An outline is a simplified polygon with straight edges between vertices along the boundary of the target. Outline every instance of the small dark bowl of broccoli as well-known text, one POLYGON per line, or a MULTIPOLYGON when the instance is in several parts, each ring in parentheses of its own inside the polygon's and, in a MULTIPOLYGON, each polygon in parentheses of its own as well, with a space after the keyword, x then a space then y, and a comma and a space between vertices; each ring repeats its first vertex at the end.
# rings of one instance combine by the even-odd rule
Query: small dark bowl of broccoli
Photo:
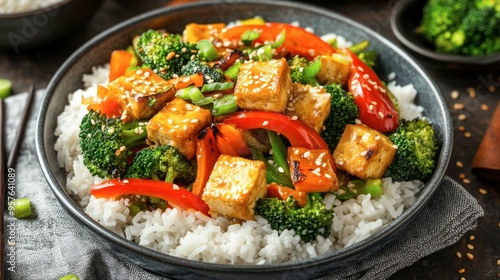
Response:
POLYGON ((431 0, 427 1, 415 0, 403 0, 396 5, 391 16, 391 24, 392 30, 398 40, 407 48, 418 55, 437 61, 455 65, 488 65, 500 62, 500 6, 496 6, 490 1, 471 1, 467 0, 453 1, 441 1, 431 0))

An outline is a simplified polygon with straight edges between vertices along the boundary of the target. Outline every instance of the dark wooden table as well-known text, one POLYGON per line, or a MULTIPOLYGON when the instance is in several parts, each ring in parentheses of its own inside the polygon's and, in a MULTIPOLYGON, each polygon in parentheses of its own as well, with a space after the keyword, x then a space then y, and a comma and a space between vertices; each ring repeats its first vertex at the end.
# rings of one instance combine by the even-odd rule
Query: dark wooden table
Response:
MULTIPOLYGON (((479 202, 485 212, 485 216, 479 220, 477 228, 466 234, 455 244, 422 259, 393 275, 391 279, 467 279, 500 279, 500 183, 480 179, 471 174, 471 164, 477 149, 490 121, 494 109, 500 98, 500 66, 459 68, 434 62, 415 56, 442 91, 452 115, 454 130, 454 145, 452 157, 446 174, 461 183, 479 202), (458 99, 452 99, 451 92, 456 90, 460 93, 458 99), (473 254, 472 260, 467 257, 467 253, 473 254), (460 274, 461 268, 466 271, 460 274), (458 109, 462 103, 464 108, 458 109), (461 258, 457 257, 457 253, 461 254, 461 258)), ((9 49, 0 51, 0 78, 7 78, 13 81, 13 94, 26 91, 31 83, 40 88, 46 87, 52 76, 65 59, 82 44, 100 32, 115 24, 142 12, 167 5, 171 1, 151 0, 138 1, 126 0, 106 0, 104 4, 91 20, 87 26, 79 30, 75 30, 74 34, 56 43, 30 50, 24 50, 16 54, 9 49)), ((395 0, 366 0, 357 2, 339 1, 336 5, 315 1, 315 4, 346 15, 362 23, 398 44, 391 30, 389 20, 395 0)))

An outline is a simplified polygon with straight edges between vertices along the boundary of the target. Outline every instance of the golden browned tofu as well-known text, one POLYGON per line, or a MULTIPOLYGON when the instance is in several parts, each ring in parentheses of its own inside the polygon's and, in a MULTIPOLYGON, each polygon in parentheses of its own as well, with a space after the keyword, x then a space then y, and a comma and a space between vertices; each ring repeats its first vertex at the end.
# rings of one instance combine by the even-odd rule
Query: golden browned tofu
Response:
POLYGON ((312 192, 321 192, 334 191, 338 189, 338 180, 330 159, 329 151, 320 149, 311 149, 299 147, 288 147, 287 152, 287 160, 289 165, 291 177, 295 190, 309 193, 312 192))
POLYGON ((345 85, 350 74, 350 63, 346 60, 332 56, 323 55, 320 57, 321 61, 321 67, 319 72, 316 77, 318 81, 322 84, 341 83, 339 84, 345 85))
POLYGON ((210 207, 210 213, 212 217, 223 216, 244 220, 249 220, 254 219, 254 208, 257 200, 264 197, 267 193, 266 172, 265 164, 261 161, 255 160, 251 160, 239 157, 235 157, 223 154, 219 157, 209 178, 204 191, 202 198, 210 207))
POLYGON ((212 120, 212 115, 210 111, 187 102, 180 98, 176 98, 170 102, 150 120, 147 126, 148 140, 157 145, 170 145, 177 149, 178 151, 189 159, 191 159, 195 156, 196 148, 196 139, 199 132, 210 124, 212 120))
POLYGON ((234 95, 238 106, 244 109, 249 109, 271 111, 283 113, 285 111, 290 93, 292 88, 292 84, 289 71, 289 67, 285 59, 280 59, 263 62, 248 62, 241 65, 234 91, 234 95))
POLYGON ((213 41, 214 39, 218 38, 223 28, 227 26, 223 23, 201 24, 191 23, 186 26, 183 32, 183 41, 191 43, 196 43, 201 40, 206 39, 213 41))
POLYGON ((363 124, 356 124, 354 125, 347 125, 341 138, 333 154, 337 167, 353 175, 362 179, 377 178, 381 178, 387 167, 391 164, 396 152, 397 148, 388 137, 381 133, 368 127, 363 124))
POLYGON ((293 83, 290 98, 285 113, 290 116, 295 116, 300 120, 312 127, 318 132, 322 132, 323 124, 330 112, 331 106, 331 95, 325 91, 323 87, 314 87, 307 85, 293 83))
POLYGON ((169 83, 149 69, 141 69, 134 71, 128 71, 125 75, 118 78, 108 84, 109 91, 118 98, 122 111, 122 120, 127 121, 135 119, 147 119, 154 115, 170 101, 175 97, 176 89, 169 83))

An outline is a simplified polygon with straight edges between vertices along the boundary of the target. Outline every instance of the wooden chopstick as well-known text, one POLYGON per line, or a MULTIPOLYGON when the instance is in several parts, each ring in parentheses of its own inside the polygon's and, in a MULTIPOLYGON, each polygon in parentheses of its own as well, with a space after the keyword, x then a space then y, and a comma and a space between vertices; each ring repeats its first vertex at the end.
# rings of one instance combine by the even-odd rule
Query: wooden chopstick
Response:
POLYGON ((26 123, 29 117, 29 114, 35 92, 35 88, 32 84, 28 91, 28 98, 26 102, 22 117, 19 124, 14 141, 13 146, 8 158, 7 165, 7 170, 11 168, 15 168, 18 156, 18 151, 23 139, 26 123))
POLYGON ((6 172, 5 141, 5 104, 4 100, 0 97, 0 181, 0 242, 0 279, 5 279, 3 274, 4 270, 4 261, 5 263, 4 254, 4 224, 5 222, 4 217, 6 185, 6 172))

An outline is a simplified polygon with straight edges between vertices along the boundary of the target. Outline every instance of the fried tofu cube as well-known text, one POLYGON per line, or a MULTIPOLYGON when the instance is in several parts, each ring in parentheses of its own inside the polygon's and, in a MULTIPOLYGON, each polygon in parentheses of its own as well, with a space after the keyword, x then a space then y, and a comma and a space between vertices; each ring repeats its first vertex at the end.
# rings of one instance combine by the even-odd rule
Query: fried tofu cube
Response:
POLYGON ((201 40, 206 39, 212 41, 220 36, 219 35, 226 26, 224 23, 201 24, 195 23, 189 23, 185 28, 183 32, 183 41, 191 43, 196 43, 201 40))
POLYGON ((322 55, 320 58, 321 62, 321 67, 319 72, 316 77, 318 81, 322 84, 341 83, 339 84, 345 85, 350 74, 350 62, 345 59, 339 57, 333 56, 322 55))
POLYGON ((187 102, 179 98, 175 98, 170 102, 150 120, 147 126, 148 140, 153 143, 159 145, 170 145, 177 149, 178 151, 189 159, 191 159, 195 156, 196 148, 196 140, 197 136, 201 130, 209 125, 212 121, 212 115, 210 111, 187 102))
POLYGON ((222 216, 244 220, 249 220, 254 219, 254 208, 258 199, 265 197, 267 193, 266 170, 264 162, 257 160, 251 160, 243 158, 226 155, 224 154, 219 157, 207 182, 202 198, 210 206, 210 213, 212 217, 222 216))
POLYGON ((140 69, 135 71, 129 71, 124 75, 116 79, 108 84, 109 92, 115 96, 122 110, 122 120, 127 121, 138 119, 138 120, 150 118, 154 115, 170 101, 175 98, 176 89, 169 83, 149 69, 140 69))
POLYGON ((289 96, 292 88, 292 84, 290 74, 289 67, 285 59, 280 59, 263 62, 248 62, 241 65, 234 91, 234 95, 238 106, 244 109, 249 109, 269 111, 284 113, 286 108, 289 96))
POLYGON ((303 192, 324 192, 337 190, 339 186, 336 174, 332 165, 333 163, 330 159, 329 151, 320 149, 311 149, 300 147, 288 147, 287 152, 287 159, 290 170, 290 174, 295 190, 303 192))
POLYGON ((324 121, 326 120, 330 112, 331 106, 331 95, 325 91, 323 87, 313 87, 309 85, 305 85, 296 83, 293 83, 290 98, 285 113, 290 116, 295 116, 300 120, 312 127, 318 132, 322 131, 324 121))
POLYGON ((362 179, 381 178, 389 165, 391 164, 396 152, 397 148, 390 139, 380 132, 370 128, 363 124, 347 125, 341 138, 333 154, 337 167, 353 175, 362 179))

